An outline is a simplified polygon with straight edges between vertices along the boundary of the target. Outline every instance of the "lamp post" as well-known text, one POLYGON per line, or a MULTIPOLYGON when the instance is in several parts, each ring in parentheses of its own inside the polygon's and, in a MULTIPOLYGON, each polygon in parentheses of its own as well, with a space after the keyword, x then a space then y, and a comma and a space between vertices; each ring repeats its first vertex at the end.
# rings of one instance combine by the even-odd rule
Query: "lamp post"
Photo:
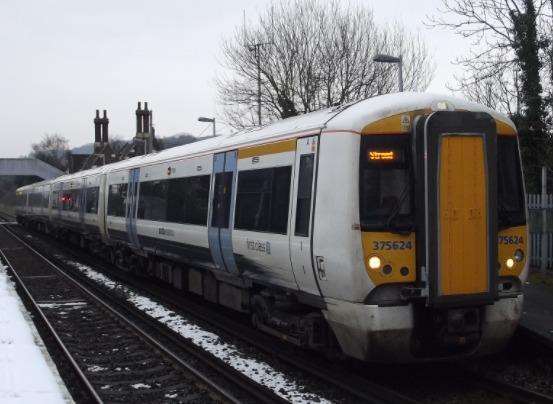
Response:
POLYGON ((202 122, 206 122, 214 124, 213 125, 213 136, 216 136, 216 123, 215 118, 200 117, 199 116, 198 121, 202 122))
POLYGON ((399 84, 399 92, 403 92, 403 73, 402 56, 396 57, 389 55, 381 54, 377 54, 373 59, 374 62, 381 63, 394 63, 398 65, 399 72, 398 76, 399 84))
POLYGON ((259 42, 261 43, 257 43, 249 45, 248 48, 250 52, 254 52, 254 55, 256 59, 257 71, 257 108, 258 120, 258 124, 260 127, 262 123, 261 112, 261 47, 267 45, 272 45, 272 42, 267 42, 263 43, 259 42))

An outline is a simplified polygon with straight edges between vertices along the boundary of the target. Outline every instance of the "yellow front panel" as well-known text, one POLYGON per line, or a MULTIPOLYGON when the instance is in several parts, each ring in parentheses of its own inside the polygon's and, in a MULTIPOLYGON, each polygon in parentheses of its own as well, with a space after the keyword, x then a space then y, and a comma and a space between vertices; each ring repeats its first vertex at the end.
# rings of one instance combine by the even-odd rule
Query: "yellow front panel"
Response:
POLYGON ((529 251, 527 237, 527 226, 525 225, 500 230, 498 234, 498 259, 500 266, 499 276, 520 276, 520 275, 524 268, 529 251), (523 260, 519 262, 514 259, 516 249, 520 249, 524 254, 523 260), (514 260, 514 264, 512 268, 507 268, 506 261, 510 258, 514 260))
POLYGON ((439 177, 439 259, 439 277, 440 295, 452 295, 482 293, 488 291, 488 251, 486 194, 486 176, 483 138, 474 136, 444 136, 442 140, 440 150, 439 177))
POLYGON ((415 233, 405 234, 406 235, 384 232, 362 232, 362 241, 364 254, 365 268, 372 282, 377 286, 386 283, 413 282, 416 280, 415 253, 415 233), (368 266, 369 259, 374 256, 378 257, 381 261, 381 267, 372 269, 368 266), (385 266, 390 266, 390 271, 388 274, 384 269, 385 266))

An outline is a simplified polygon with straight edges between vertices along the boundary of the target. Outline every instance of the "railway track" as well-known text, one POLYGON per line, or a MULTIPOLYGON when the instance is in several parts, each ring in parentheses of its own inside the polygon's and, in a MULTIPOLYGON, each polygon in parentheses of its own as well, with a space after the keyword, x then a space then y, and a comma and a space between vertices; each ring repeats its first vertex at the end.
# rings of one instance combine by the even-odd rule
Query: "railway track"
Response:
POLYGON ((55 341, 65 360, 64 365, 71 368, 72 380, 78 380, 79 387, 69 386, 78 402, 150 402, 173 401, 229 402, 233 403, 252 402, 279 403, 284 401, 272 392, 243 378, 232 369, 225 367, 200 353, 185 358, 176 354, 173 346, 162 340, 145 325, 127 312, 123 311, 103 296, 99 296, 12 232, 6 225, 0 227, 0 237, 3 247, 0 251, 1 260, 7 265, 25 302, 33 314, 40 320, 42 332, 55 341))
MULTIPOLYGON (((312 356, 298 355, 298 351, 281 345, 272 337, 254 330, 247 324, 237 322, 236 317, 223 310, 223 312, 214 311, 212 307, 206 307, 206 302, 189 300, 183 300, 179 294, 149 280, 147 284, 151 287, 155 295, 179 310, 192 314, 196 318, 212 325, 256 348, 261 350, 272 358, 321 381, 339 392, 336 396, 343 402, 392 403, 417 403, 417 401, 384 386, 371 382, 366 379, 349 373, 340 365, 329 368, 329 362, 324 360, 318 364, 312 356)), ((146 285, 140 278, 134 278, 119 270, 113 271, 105 262, 89 256, 76 255, 74 250, 64 247, 56 243, 58 247, 68 258, 88 264, 100 272, 134 287, 147 295, 153 294, 145 289, 146 285)), ((66 264, 53 254, 49 254, 40 247, 39 235, 33 233, 34 241, 32 247, 36 248, 58 266, 62 267, 66 264)), ((101 289, 92 281, 73 270, 72 276, 77 277, 97 294, 103 295, 107 292, 101 289)), ((164 335, 172 339, 175 343, 186 344, 182 337, 174 335, 170 330, 163 330, 164 335)), ((160 323, 158 330, 164 329, 160 323)), ((144 319, 140 313, 134 313, 144 319)))
MULTIPOLYGON (((319 378, 325 382, 333 385, 337 388, 347 392, 361 402, 406 403, 420 402, 409 394, 399 394, 400 388, 373 381, 368 378, 355 373, 342 364, 316 359, 311 356, 302 354, 295 349, 285 347, 275 343, 275 339, 251 329, 249 325, 237 322, 236 318, 221 310, 215 311, 203 302, 192 298, 183 299, 182 295, 150 280, 147 283, 140 279, 114 269, 104 262, 89 255, 77 254, 73 251, 60 246, 71 259, 76 259, 99 270, 113 278, 130 285, 146 294, 152 294, 182 311, 188 312, 196 318, 213 324, 227 332, 262 350, 281 361, 319 378)), ((461 368, 453 366, 448 372, 457 374, 466 384, 491 393, 495 396, 507 399, 499 402, 553 403, 553 398, 539 393, 497 380, 492 379, 471 371, 467 368, 461 368)))

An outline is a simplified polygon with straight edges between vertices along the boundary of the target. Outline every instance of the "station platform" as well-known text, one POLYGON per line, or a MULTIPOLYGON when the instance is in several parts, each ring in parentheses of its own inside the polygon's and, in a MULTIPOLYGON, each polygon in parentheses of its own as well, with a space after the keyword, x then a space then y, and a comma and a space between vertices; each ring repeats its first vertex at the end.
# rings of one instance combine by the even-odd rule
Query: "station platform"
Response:
POLYGON ((7 274, 6 268, 0 259, 0 403, 38 403, 45 404, 72 403, 73 401, 57 371, 56 367, 49 355, 36 329, 7 274))
MULTIPOLYGON (((523 285, 524 301, 523 312, 521 322, 521 326, 533 332, 543 340, 549 340, 551 346, 553 346, 553 286, 547 286, 534 280, 531 276, 528 281, 523 285)), ((553 281, 553 275, 549 275, 553 281)))

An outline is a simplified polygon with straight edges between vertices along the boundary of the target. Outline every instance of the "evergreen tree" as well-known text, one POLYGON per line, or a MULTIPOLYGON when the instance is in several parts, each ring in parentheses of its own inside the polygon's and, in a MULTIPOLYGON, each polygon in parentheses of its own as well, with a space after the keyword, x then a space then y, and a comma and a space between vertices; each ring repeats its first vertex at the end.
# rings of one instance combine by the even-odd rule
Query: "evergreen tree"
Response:
POLYGON ((513 45, 521 72, 520 76, 521 82, 520 95, 523 108, 520 115, 513 117, 519 130, 522 157, 525 170, 527 188, 529 192, 539 192, 540 182, 540 167, 548 162, 549 146, 547 141, 545 120, 546 116, 545 105, 542 96, 542 88, 540 78, 540 70, 542 66, 539 56, 540 44, 538 37, 536 23, 536 11, 533 0, 524 0, 524 12, 519 13, 512 11, 511 14, 515 41, 513 45))

